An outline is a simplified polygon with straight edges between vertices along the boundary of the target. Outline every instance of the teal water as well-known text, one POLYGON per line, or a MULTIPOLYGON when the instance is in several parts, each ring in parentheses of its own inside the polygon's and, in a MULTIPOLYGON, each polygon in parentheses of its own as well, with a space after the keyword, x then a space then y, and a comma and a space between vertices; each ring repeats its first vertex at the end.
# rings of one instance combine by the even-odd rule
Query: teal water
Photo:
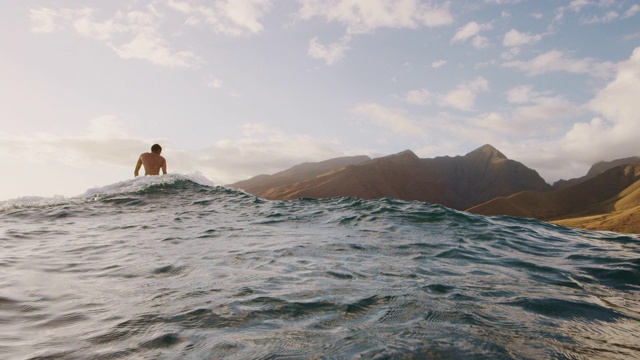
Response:
POLYGON ((527 219, 473 215, 430 204, 387 199, 367 200, 348 198, 267 201, 233 189, 211 186, 193 177, 173 175, 137 179, 90 191, 76 198, 26 198, 0 202, 0 359, 423 359, 475 358, 480 359, 628 359, 640 357, 640 240, 637 236, 576 230, 527 219))

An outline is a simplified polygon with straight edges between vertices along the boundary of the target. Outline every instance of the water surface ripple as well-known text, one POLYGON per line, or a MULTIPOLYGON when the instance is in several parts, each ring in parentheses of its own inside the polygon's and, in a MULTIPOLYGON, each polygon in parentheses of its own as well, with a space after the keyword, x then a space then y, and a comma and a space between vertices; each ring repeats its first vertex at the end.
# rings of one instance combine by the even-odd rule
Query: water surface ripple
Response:
POLYGON ((621 359, 640 358, 640 238, 613 233, 580 231, 527 219, 477 216, 431 204, 384 199, 371 201, 349 198, 267 201, 232 189, 200 185, 183 176, 173 175, 131 190, 132 181, 70 199, 17 200, 0 203, 0 355, 7 359, 58 359, 176 358, 281 359, 318 358, 329 359, 510 358, 621 359))

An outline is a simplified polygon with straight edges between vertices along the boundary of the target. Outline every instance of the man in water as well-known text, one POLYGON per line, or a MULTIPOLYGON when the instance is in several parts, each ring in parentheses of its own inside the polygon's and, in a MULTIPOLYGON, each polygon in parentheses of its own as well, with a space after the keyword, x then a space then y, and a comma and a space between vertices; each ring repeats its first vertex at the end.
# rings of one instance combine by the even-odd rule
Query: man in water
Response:
POLYGON ((134 172, 134 176, 138 177, 141 166, 144 166, 145 175, 159 175, 160 169, 163 171, 163 175, 167 173, 166 168, 166 161, 164 157, 160 156, 162 149, 160 145, 154 144, 151 148, 151 152, 141 154, 135 168, 134 172))

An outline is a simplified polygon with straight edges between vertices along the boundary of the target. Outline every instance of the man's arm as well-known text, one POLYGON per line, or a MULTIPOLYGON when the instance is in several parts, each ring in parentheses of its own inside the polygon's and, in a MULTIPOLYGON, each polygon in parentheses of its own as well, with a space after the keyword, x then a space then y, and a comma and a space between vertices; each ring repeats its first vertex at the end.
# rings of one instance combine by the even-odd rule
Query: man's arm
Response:
POLYGON ((166 165, 166 159, 163 158, 162 161, 162 167, 163 175, 167 174, 166 165))
POLYGON ((135 177, 139 176, 139 171, 142 165, 142 161, 141 157, 139 158, 134 171, 134 175, 135 177))

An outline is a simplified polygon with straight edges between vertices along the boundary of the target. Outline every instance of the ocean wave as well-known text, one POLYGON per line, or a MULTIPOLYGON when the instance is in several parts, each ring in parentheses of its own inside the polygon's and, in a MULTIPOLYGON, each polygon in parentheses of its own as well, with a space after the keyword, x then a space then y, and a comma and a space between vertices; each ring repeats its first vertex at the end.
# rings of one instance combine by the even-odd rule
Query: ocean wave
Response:
POLYGON ((199 172, 188 174, 168 174, 160 176, 141 176, 100 187, 91 188, 79 195, 71 197, 60 196, 48 197, 29 196, 0 201, 0 211, 12 209, 27 208, 39 208, 79 204, 99 200, 109 196, 130 194, 134 194, 147 191, 152 191, 155 189, 176 189, 182 184, 191 184, 206 188, 211 188, 217 186, 199 172))
POLYGON ((632 358, 640 355, 635 343, 640 330, 640 239, 636 236, 567 228, 530 219, 475 215, 433 204, 387 198, 370 200, 349 197, 268 201, 232 188, 216 186, 189 175, 171 175, 133 179, 90 190, 76 198, 22 199, 14 210, 0 212, 0 325, 0 352, 8 358, 100 358, 125 357, 156 358, 305 358, 319 356, 330 358, 632 358))

